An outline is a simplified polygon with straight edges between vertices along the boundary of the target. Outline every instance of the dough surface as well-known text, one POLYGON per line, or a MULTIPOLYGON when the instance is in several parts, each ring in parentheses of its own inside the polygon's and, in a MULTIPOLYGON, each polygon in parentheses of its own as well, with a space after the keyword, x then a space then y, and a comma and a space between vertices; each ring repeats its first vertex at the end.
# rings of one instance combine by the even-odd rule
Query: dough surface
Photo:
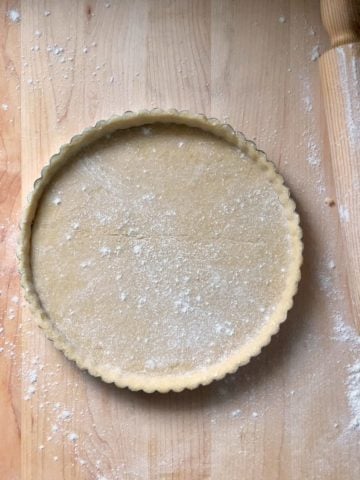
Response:
POLYGON ((219 376, 226 364, 228 370, 234 370, 251 352, 260 349, 273 332, 268 325, 279 324, 287 309, 299 276, 300 228, 287 190, 269 162, 256 159, 257 151, 241 139, 239 145, 196 126, 175 123, 154 117, 143 125, 108 131, 80 147, 48 174, 37 199, 30 231, 29 266, 31 281, 43 318, 63 350, 94 374, 134 389, 159 390, 190 388, 219 376))

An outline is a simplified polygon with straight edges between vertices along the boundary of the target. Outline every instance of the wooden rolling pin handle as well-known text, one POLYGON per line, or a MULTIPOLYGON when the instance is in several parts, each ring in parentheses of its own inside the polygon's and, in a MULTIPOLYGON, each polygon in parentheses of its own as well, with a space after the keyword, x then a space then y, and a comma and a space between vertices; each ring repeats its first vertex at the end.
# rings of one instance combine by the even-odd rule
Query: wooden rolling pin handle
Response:
POLYGON ((360 41, 360 0, 321 0, 321 13, 323 24, 329 35, 332 47, 343 45, 349 43, 354 43, 360 41))
POLYGON ((322 55, 319 62, 321 83, 331 156, 331 160, 342 235, 346 275, 350 306, 354 325, 360 335, 360 0, 321 0, 321 7, 322 18, 331 40, 332 48, 322 55))

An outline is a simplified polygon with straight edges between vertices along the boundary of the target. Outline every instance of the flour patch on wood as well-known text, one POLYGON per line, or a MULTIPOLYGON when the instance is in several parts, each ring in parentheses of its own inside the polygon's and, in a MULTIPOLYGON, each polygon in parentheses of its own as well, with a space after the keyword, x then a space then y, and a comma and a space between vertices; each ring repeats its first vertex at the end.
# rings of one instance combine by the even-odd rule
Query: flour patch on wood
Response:
POLYGON ((7 12, 7 15, 9 19, 12 23, 19 23, 21 20, 21 16, 20 12, 14 9, 12 9, 7 12))
POLYGON ((350 215, 348 207, 345 205, 339 205, 339 213, 340 221, 343 223, 348 223, 350 220, 350 215))
POLYGON ((321 46, 317 45, 312 48, 310 57, 312 62, 315 62, 320 56, 320 47, 321 46))
POLYGON ((350 423, 349 428, 353 430, 360 431, 360 360, 351 365, 348 368, 347 393, 347 397, 349 406, 352 414, 352 418, 350 423))

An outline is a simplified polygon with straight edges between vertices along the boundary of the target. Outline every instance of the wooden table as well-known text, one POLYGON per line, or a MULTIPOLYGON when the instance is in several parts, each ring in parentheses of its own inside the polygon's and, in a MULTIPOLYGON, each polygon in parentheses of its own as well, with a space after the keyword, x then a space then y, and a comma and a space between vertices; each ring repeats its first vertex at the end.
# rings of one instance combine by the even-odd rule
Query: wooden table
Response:
POLYGON ((360 477, 360 426, 356 424, 356 404, 349 401, 359 388, 359 377, 348 369, 359 359, 360 341, 354 332, 343 268, 341 225, 348 220, 346 205, 327 206, 325 198, 336 200, 320 91, 317 57, 327 46, 317 1, 277 0, 181 0, 5 1, 0 2, 0 325, 0 429, 0 478, 6 480, 133 480, 138 479, 315 480, 354 480, 360 477), (288 320, 262 354, 232 376, 196 391, 164 395, 136 393, 106 385, 79 370, 56 350, 35 325, 26 307, 21 307, 15 253, 20 206, 50 155, 74 134, 113 113, 155 107, 186 109, 225 119, 268 153, 286 180, 297 203, 304 231, 305 257, 301 286, 288 320))

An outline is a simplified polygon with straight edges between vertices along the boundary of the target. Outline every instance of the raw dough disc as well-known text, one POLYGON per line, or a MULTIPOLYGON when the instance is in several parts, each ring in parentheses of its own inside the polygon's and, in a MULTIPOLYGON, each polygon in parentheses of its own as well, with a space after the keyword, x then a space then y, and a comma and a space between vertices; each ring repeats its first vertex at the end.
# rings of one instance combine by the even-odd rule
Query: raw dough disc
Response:
POLYGON ((64 353, 93 374, 118 385, 147 391, 191 388, 223 376, 259 352, 285 318, 298 282, 301 257, 300 229, 294 207, 281 178, 262 154, 228 127, 202 117, 182 113, 157 111, 125 115, 99 124, 78 137, 55 157, 36 185, 23 225, 22 254, 22 273, 29 300, 35 308, 48 335, 64 353))

